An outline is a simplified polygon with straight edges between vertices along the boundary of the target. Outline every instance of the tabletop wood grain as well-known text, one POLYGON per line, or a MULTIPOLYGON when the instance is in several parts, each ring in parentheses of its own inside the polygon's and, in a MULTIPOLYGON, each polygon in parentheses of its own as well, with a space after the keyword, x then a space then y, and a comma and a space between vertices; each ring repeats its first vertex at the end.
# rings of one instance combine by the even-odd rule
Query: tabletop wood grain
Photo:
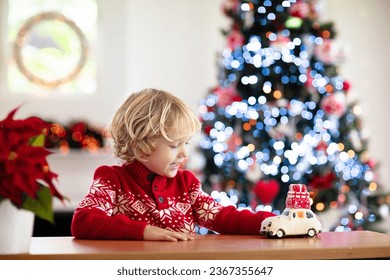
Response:
POLYGON ((135 241, 113 240, 84 240, 71 237, 32 237, 29 254, 5 255, 0 255, 0 259, 54 259, 61 260, 88 259, 92 260, 105 259, 117 259, 160 260, 164 259, 195 260, 248 260, 252 259, 285 260, 293 259, 297 260, 314 259, 390 259, 390 235, 369 231, 354 231, 350 232, 323 232, 314 238, 304 237, 290 237, 279 239, 272 239, 261 236, 235 235, 198 235, 194 241, 169 242, 161 241, 135 241))

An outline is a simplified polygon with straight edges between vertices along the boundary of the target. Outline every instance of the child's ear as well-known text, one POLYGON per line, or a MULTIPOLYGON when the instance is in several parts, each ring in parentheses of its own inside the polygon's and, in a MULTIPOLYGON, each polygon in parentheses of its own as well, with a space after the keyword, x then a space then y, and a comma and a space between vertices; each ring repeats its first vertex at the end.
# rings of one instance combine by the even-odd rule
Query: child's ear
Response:
POLYGON ((145 163, 149 161, 149 156, 147 155, 142 155, 138 157, 138 161, 145 163))

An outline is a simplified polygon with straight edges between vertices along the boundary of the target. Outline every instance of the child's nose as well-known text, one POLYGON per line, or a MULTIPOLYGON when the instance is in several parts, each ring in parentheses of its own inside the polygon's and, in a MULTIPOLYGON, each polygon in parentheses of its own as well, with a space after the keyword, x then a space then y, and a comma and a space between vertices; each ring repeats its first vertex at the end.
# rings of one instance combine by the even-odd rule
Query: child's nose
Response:
POLYGON ((186 145, 182 145, 180 148, 178 156, 184 158, 188 156, 188 151, 186 145))

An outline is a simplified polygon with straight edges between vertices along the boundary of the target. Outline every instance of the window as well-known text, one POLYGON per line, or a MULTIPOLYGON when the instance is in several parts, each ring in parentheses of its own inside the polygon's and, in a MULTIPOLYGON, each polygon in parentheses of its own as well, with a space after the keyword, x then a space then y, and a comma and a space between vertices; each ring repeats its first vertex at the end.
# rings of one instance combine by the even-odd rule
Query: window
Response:
POLYGON ((81 94, 88 95, 96 92, 96 74, 97 68, 96 53, 94 49, 97 37, 97 5, 96 0, 13 0, 8 2, 8 30, 7 39, 8 43, 7 56, 7 85, 9 94, 47 95, 58 94, 81 94))
POLYGON ((308 211, 307 213, 306 211, 306 216, 308 219, 313 218, 313 214, 312 213, 308 211))

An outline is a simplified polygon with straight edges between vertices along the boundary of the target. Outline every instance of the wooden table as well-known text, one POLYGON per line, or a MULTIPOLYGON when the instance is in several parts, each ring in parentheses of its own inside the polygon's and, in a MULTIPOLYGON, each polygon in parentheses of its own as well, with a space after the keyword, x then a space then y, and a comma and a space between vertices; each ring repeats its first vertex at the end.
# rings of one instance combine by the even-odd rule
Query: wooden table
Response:
POLYGON ((367 231, 354 231, 350 232, 325 232, 320 234, 315 238, 303 238, 291 237, 280 239, 270 239, 260 236, 214 235, 198 235, 194 241, 180 242, 146 241, 93 240, 81 240, 70 237, 32 237, 29 254, 7 255, 0 255, 0 259, 38 259, 75 260, 82 259, 99 260, 103 259, 120 260, 128 259, 149 260, 175 259, 182 260, 253 260, 258 259, 277 260, 332 259, 390 259, 390 235, 367 231))

